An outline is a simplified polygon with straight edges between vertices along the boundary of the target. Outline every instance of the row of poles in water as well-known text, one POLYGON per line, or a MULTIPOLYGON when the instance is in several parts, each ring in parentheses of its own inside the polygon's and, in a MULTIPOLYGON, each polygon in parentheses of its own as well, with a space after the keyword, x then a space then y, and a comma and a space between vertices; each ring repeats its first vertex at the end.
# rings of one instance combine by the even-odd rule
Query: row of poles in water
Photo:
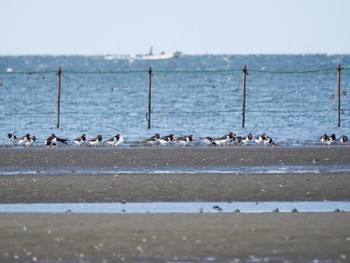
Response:
MULTIPOLYGON (((245 64, 242 70, 243 71, 242 82, 242 92, 243 90, 242 98, 242 128, 246 127, 245 126, 245 117, 246 95, 246 79, 248 74, 247 69, 245 64)), ((60 105, 61 83, 61 78, 62 72, 61 67, 58 67, 57 78, 57 110, 56 123, 56 127, 59 128, 60 124, 60 105)), ((148 69, 148 110, 147 114, 148 128, 149 130, 151 127, 151 107, 152 73, 152 69, 150 66, 148 69)), ((341 86, 340 81, 342 68, 338 63, 337 70, 337 80, 338 102, 338 127, 340 127, 341 117, 340 119, 341 109, 341 86)))

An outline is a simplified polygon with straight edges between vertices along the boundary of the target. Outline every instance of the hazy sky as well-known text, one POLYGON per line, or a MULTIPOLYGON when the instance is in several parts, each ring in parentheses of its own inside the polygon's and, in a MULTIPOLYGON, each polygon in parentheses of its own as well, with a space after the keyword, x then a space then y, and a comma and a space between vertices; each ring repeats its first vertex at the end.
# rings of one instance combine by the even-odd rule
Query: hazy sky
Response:
POLYGON ((350 54, 350 0, 344 0, 236 0, 178 0, 174 1, 160 0, 62 0, 58 1, 46 0, 0 0, 0 22, 1 26, 0 55, 15 55, 38 54, 65 55, 80 54, 84 55, 107 54, 146 54, 152 45, 154 53, 164 51, 168 52, 181 51, 185 54, 303 54, 317 53, 338 54, 350 54))

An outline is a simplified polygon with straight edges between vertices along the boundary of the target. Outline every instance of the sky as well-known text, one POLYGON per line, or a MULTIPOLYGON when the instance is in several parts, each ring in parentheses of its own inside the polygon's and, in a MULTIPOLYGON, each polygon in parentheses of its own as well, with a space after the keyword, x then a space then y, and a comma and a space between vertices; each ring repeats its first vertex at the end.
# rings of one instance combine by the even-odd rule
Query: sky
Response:
POLYGON ((174 1, 158 0, 69 0, 52 1, 48 0, 0 0, 0 26, 0 55, 131 55, 148 53, 152 45, 154 53, 179 51, 188 55, 211 54, 313 54, 317 53, 334 54, 350 54, 350 23, 349 18, 350 0, 223 0, 178 0, 174 1))

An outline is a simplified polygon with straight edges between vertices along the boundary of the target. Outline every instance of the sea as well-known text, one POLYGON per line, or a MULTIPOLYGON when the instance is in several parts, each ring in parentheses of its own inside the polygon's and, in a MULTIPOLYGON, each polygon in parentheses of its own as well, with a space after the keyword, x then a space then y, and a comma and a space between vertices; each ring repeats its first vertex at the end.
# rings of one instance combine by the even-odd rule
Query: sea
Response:
POLYGON ((91 138, 101 134, 105 140, 119 133, 125 137, 126 141, 122 147, 141 146, 140 142, 156 133, 163 135, 173 134, 177 137, 193 134, 197 140, 192 146, 206 147, 201 138, 208 136, 218 137, 233 131, 238 136, 245 136, 250 132, 255 137, 263 133, 268 134, 279 146, 320 146, 320 135, 335 133, 337 138, 342 135, 350 135, 350 55, 328 55, 322 54, 302 55, 190 55, 184 54, 180 57, 162 60, 150 60, 130 55, 120 56, 115 55, 83 56, 0 56, 0 146, 5 147, 10 144, 6 137, 9 132, 19 137, 28 133, 37 136, 36 147, 44 147, 44 142, 49 135, 53 133, 60 137, 73 140, 84 132, 91 138), (58 74, 59 66, 62 73, 58 74))

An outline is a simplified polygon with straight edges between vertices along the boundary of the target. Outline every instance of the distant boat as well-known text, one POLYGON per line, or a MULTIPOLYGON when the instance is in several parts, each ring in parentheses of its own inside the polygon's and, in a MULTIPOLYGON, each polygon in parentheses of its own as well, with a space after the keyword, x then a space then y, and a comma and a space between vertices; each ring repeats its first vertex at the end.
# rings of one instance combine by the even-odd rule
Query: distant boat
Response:
POLYGON ((103 57, 105 60, 114 60, 118 58, 117 56, 113 55, 107 55, 103 57))
POLYGON ((182 54, 181 52, 177 51, 173 53, 165 53, 163 52, 159 54, 152 54, 152 53, 145 55, 136 55, 136 58, 142 60, 164 60, 168 59, 177 58, 181 56, 182 54))
POLYGON ((103 56, 103 59, 106 60, 129 59, 127 60, 164 60, 168 59, 177 58, 181 56, 182 54, 181 52, 177 51, 173 53, 166 53, 162 52, 159 54, 154 54, 150 52, 149 54, 141 55, 126 56, 118 55, 107 55, 103 56))

